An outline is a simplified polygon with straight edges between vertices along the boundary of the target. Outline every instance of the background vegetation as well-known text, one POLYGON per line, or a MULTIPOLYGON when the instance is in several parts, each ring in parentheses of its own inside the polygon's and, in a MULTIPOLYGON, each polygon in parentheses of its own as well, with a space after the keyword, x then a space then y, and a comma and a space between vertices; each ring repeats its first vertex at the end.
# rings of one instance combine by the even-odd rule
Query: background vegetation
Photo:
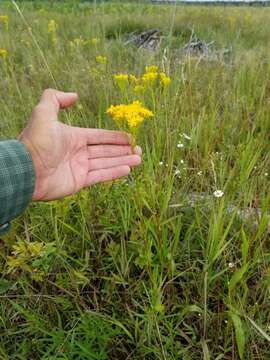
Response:
MULTIPOLYGON (((11 4, 1 2, 0 13, 8 16, 8 21, 0 21, 0 48, 8 51, 0 56, 0 138, 15 138, 26 123, 43 89, 49 87, 77 91, 81 97, 77 106, 61 115, 62 121, 80 126, 114 128, 114 124, 105 113, 109 105, 124 102, 123 96, 112 78, 115 73, 131 73, 140 77, 146 65, 157 65, 171 77, 172 81, 167 93, 156 88, 151 95, 145 94, 143 101, 155 114, 155 118, 144 123, 138 141, 144 151, 144 162, 128 179, 93 187, 77 195, 57 202, 32 204, 21 218, 14 221, 12 231, 0 241, 0 359, 215 359, 270 359, 270 320, 269 181, 270 35, 269 31, 270 9, 200 8, 121 4, 80 5, 68 3, 50 7, 50 3, 20 3, 24 19, 11 4), (128 33, 156 27, 162 29, 164 37, 160 51, 154 53, 124 44, 128 33), (180 50, 193 33, 207 42, 214 41, 214 50, 228 49, 225 55, 214 60, 184 57, 180 50), (48 22, 55 20, 56 30, 48 33, 48 22), (212 194, 219 189, 225 194, 218 199, 212 194), (97 62, 97 55, 106 56, 107 62, 97 62), (253 216, 245 215, 248 208, 253 216)), ((137 97, 131 90, 129 101, 137 97)))

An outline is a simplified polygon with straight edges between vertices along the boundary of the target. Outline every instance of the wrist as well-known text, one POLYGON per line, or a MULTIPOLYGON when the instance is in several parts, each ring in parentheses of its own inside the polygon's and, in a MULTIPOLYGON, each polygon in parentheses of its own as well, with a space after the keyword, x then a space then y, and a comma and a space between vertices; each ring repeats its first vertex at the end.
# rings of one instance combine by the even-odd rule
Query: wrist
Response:
POLYGON ((39 164, 40 162, 38 159, 37 153, 32 145, 26 138, 22 137, 21 136, 20 141, 23 145, 24 145, 28 152, 31 157, 33 166, 34 178, 34 187, 32 197, 32 201, 37 201, 41 200, 40 194, 41 192, 41 183, 40 178, 41 180, 40 172, 40 168, 41 168, 39 164))

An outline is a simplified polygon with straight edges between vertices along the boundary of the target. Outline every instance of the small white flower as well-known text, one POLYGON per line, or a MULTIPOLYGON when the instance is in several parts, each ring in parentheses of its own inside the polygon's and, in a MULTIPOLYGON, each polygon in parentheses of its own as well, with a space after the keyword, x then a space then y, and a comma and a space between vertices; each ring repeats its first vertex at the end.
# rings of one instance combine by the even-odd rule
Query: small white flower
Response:
POLYGON ((213 195, 217 198, 221 198, 224 194, 224 192, 220 190, 215 190, 217 191, 214 191, 213 195))
POLYGON ((161 167, 163 165, 163 161, 160 161, 159 164, 161 167))
POLYGON ((185 133, 183 133, 182 136, 187 140, 191 140, 191 137, 189 136, 185 133))
POLYGON ((236 265, 232 262, 231 262, 228 264, 229 268, 232 268, 236 265))
POLYGON ((268 172, 267 171, 264 175, 267 177, 268 176, 268 172))
POLYGON ((200 171, 198 172, 197 173, 198 176, 202 176, 202 171, 200 171))
POLYGON ((180 170, 178 168, 175 172, 175 174, 176 176, 180 174, 180 170))
POLYGON ((183 148, 184 146, 184 144, 182 143, 178 143, 177 146, 177 148, 183 148))
POLYGON ((165 166, 168 167, 168 166, 167 162, 165 166))
POLYGON ((183 164, 184 164, 184 160, 180 160, 180 163, 183 164))

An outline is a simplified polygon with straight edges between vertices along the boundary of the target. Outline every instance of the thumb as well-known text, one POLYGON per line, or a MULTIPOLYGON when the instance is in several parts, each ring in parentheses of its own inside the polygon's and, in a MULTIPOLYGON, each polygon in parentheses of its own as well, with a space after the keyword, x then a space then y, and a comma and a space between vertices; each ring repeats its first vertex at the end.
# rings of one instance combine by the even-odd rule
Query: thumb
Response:
POLYGON ((58 112, 59 108, 63 109, 68 107, 72 105, 77 101, 78 97, 79 96, 75 93, 69 92, 64 92, 52 89, 46 89, 43 93, 40 100, 40 103, 45 103, 47 102, 51 104, 49 105, 54 105, 58 112))
POLYGON ((40 111, 41 109, 43 113, 43 115, 51 117, 51 118, 56 119, 59 111, 60 109, 64 109, 71 106, 77 101, 78 97, 77 93, 65 92, 60 91, 53 89, 46 89, 43 93, 40 99, 40 101, 37 107, 40 111))

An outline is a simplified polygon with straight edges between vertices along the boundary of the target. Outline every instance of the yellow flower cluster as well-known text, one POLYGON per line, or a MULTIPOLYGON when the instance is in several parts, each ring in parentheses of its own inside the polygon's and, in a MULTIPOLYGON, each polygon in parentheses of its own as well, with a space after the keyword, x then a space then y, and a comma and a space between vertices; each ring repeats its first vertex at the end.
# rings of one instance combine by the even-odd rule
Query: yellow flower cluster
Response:
POLYGON ((168 76, 163 72, 158 73, 158 67, 154 65, 152 66, 146 66, 145 71, 145 72, 142 77, 142 81, 145 87, 153 87, 156 83, 157 79, 159 79, 159 83, 165 88, 166 88, 170 85, 171 81, 170 77, 168 76))
POLYGON ((159 77, 160 75, 160 81, 164 88, 168 88, 166 87, 170 86, 171 81, 170 77, 167 76, 164 72, 160 72, 159 77))
POLYGON ((48 24, 48 33, 51 33, 52 34, 56 32, 57 25, 55 21, 56 20, 50 20, 48 24))
POLYGON ((139 78, 132 74, 119 73, 114 75, 114 79, 121 91, 125 92, 129 84, 134 86, 133 90, 137 96, 142 95, 149 89, 153 89, 156 86, 160 86, 164 89, 169 87, 171 83, 171 78, 163 72, 159 72, 157 66, 154 65, 150 66, 146 66, 144 74, 139 78))
POLYGON ((74 40, 70 42, 71 46, 75 46, 78 47, 84 45, 84 40, 81 38, 75 38, 74 40))
POLYGON ((131 74, 118 73, 120 74, 114 74, 114 79, 117 84, 122 91, 124 91, 129 84, 132 84, 136 86, 139 82, 139 80, 135 75, 131 74))
POLYGON ((97 38, 91 38, 93 39, 86 40, 81 37, 80 38, 76 38, 69 42, 71 47, 79 47, 89 45, 95 46, 101 41, 97 38))
POLYGON ((107 57, 105 56, 97 55, 99 56, 95 56, 97 57, 95 58, 97 63, 102 64, 106 64, 107 62, 107 57))
POLYGON ((128 74, 120 73, 114 75, 114 79, 117 85, 119 86, 120 90, 124 92, 128 84, 129 80, 129 76, 128 74))
POLYGON ((116 122, 121 123, 122 121, 126 121, 130 129, 133 130, 137 129, 140 124, 145 120, 143 119, 149 118, 154 116, 153 112, 146 108, 142 106, 141 102, 137 101, 134 101, 133 103, 126 105, 121 104, 116 106, 112 105, 111 105, 107 111, 107 115, 108 113, 116 122))
POLYGON ((129 77, 129 75, 128 74, 118 73, 120 74, 116 74, 115 73, 114 78, 117 83, 123 82, 126 82, 127 84, 129 77))
POLYGON ((93 38, 91 39, 87 42, 91 45, 96 46, 100 41, 101 40, 97 38, 93 38))
POLYGON ((5 49, 0 49, 0 57, 3 57, 1 58, 6 59, 8 55, 8 51, 5 49))
POLYGON ((145 86, 148 86, 153 87, 157 78, 158 78, 158 73, 156 72, 146 72, 142 77, 142 81, 145 86))
POLYGON ((6 15, 0 15, 0 23, 3 23, 5 26, 8 31, 9 17, 6 15))
POLYGON ((148 73, 157 73, 158 71, 158 66, 154 65, 150 65, 152 66, 146 66, 145 68, 145 72, 148 73))
POLYGON ((48 24, 48 32, 51 37, 52 43, 55 45, 57 43, 57 39, 56 35, 57 25, 55 21, 56 20, 50 20, 48 24))
POLYGON ((137 83, 138 85, 139 79, 134 75, 130 74, 129 77, 130 82, 136 85, 137 83))

